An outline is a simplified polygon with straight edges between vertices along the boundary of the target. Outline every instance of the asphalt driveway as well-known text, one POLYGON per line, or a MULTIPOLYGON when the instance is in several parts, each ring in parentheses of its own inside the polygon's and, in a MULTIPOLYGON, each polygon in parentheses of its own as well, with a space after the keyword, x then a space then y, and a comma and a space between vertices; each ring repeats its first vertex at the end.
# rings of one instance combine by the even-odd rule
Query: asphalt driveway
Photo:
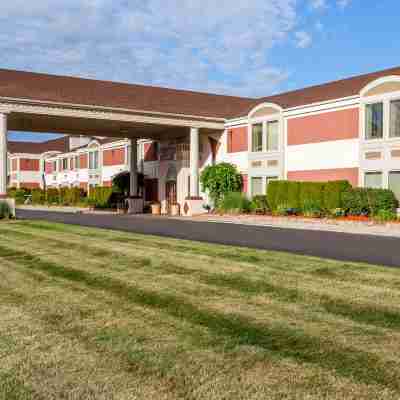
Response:
POLYGON ((244 225, 222 223, 189 221, 143 215, 131 216, 121 215, 79 214, 39 211, 17 210, 17 217, 25 219, 37 219, 93 227, 103 228, 163 236, 228 245, 243 246, 260 249, 282 251, 346 261, 354 261, 396 267, 400 267, 400 238, 368 235, 361 235, 333 232, 244 225))

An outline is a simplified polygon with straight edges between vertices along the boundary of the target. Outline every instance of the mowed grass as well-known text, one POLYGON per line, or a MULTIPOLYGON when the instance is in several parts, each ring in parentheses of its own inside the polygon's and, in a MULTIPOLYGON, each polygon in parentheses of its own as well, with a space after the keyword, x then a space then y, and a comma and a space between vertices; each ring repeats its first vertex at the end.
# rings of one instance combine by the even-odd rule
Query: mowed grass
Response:
POLYGON ((279 253, 215 245, 43 222, 13 221, 0 224, 0 399, 334 399, 400 399, 400 270, 279 253))

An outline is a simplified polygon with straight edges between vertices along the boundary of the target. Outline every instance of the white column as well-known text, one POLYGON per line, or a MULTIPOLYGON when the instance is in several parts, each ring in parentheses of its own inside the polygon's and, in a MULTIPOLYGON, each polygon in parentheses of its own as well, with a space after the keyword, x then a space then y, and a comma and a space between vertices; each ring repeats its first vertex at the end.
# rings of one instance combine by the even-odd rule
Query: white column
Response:
POLYGON ((0 114, 0 198, 5 198, 7 195, 7 114, 0 114))
POLYGON ((131 139, 130 154, 130 196, 133 197, 138 195, 138 182, 137 175, 138 171, 137 164, 138 164, 137 157, 137 139, 131 139))
POLYGON ((190 197, 199 197, 199 128, 191 128, 190 133, 190 197))

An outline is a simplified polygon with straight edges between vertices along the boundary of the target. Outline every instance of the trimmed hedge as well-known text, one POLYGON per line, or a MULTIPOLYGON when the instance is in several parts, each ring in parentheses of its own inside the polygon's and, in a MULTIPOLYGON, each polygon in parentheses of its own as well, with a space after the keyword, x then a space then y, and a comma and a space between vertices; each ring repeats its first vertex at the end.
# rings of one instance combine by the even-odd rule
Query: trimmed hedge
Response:
POLYGON ((240 192, 231 192, 226 194, 220 202, 218 208, 220 211, 234 213, 239 214, 237 213, 247 212, 251 211, 252 204, 250 200, 246 196, 246 195, 240 192))
POLYGON ((26 196, 30 195, 32 191, 31 189, 25 188, 21 187, 23 188, 17 189, 19 188, 9 188, 7 192, 9 197, 14 198, 17 205, 24 204, 25 200, 26 200, 26 196))
POLYGON ((19 189, 13 188, 8 189, 8 195, 16 200, 16 204, 22 204, 26 201, 26 196, 31 195, 32 204, 67 205, 75 205, 84 202, 86 199, 86 194, 84 190, 79 188, 49 188, 45 191, 41 189, 29 189, 23 188, 19 189))
POLYGON ((97 186, 98 187, 91 188, 89 194, 89 199, 88 197, 89 204, 95 207, 100 208, 106 208, 110 206, 110 199, 113 192, 112 188, 111 187, 107 187, 97 186))
POLYGON ((346 191, 343 195, 344 208, 347 214, 357 216, 361 215, 372 216, 377 216, 380 212, 385 211, 392 213, 394 213, 398 206, 398 202, 394 194, 391 190, 387 189, 357 188, 346 191))
POLYGON ((343 208, 343 193, 344 193, 352 188, 351 184, 345 180, 340 181, 329 181, 324 184, 323 197, 323 202, 325 209, 330 210, 328 211, 334 210, 339 208, 343 208))
POLYGON ((289 208, 296 209, 302 209, 311 203, 320 209, 329 211, 343 207, 343 200, 342 196, 345 191, 351 188, 350 182, 346 181, 314 182, 302 182, 277 180, 272 181, 268 184, 267 193, 268 203, 272 211, 276 211, 283 204, 289 208))

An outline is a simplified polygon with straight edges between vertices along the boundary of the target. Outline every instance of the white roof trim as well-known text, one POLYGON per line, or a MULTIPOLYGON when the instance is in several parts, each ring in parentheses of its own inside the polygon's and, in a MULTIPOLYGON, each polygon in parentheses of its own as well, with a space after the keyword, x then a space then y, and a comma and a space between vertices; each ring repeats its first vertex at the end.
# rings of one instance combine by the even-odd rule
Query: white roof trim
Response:
POLYGON ((390 75, 392 76, 387 76, 379 78, 371 82, 364 87, 360 92, 360 96, 363 96, 371 90, 385 83, 391 83, 395 82, 400 83, 400 76, 396 75, 390 75))
POLYGON ((262 103, 253 108, 249 113, 247 117, 250 119, 254 113, 255 113, 261 109, 266 108, 271 108, 276 109, 277 113, 278 113, 282 112, 283 108, 278 105, 274 103, 273 103, 266 102, 262 103))

